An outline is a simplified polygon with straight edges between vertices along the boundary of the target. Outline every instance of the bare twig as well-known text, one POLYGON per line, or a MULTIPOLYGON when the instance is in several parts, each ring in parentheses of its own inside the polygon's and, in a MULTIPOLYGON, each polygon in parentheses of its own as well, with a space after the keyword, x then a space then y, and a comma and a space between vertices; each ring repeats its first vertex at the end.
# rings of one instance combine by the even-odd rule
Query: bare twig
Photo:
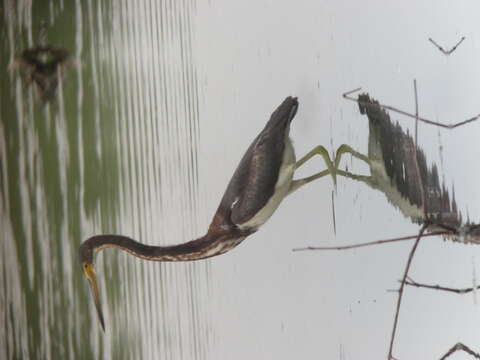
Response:
POLYGON ((480 355, 472 350, 467 346, 462 343, 457 343, 450 349, 449 350, 445 355, 440 358, 440 360, 444 360, 454 353, 458 351, 463 351, 473 356, 474 358, 479 359, 480 359, 480 355))
POLYGON ((332 210, 332 214, 333 224, 334 234, 336 234, 336 223, 335 208, 334 195, 334 191, 332 191, 331 196, 332 210))
POLYGON ((414 148, 414 162, 418 177, 420 185, 420 189, 422 202, 422 207, 424 215, 424 219, 429 219, 428 213, 426 197, 426 193, 424 187, 423 180, 420 171, 417 154, 418 142, 417 143, 418 137, 418 96, 416 78, 413 82, 414 87, 415 107, 415 125, 414 148))
POLYGON ((423 234, 427 227, 427 224, 424 224, 421 228, 414 244, 411 250, 409 255, 400 287, 398 296, 394 321, 390 343, 388 358, 390 360, 394 357, 392 355, 393 351, 393 346, 395 338, 400 310, 403 293, 406 279, 408 276, 408 274, 413 257, 418 246, 420 240, 423 234))
MULTIPOLYGON (((379 240, 365 243, 358 244, 354 244, 342 246, 322 247, 315 247, 311 246, 302 248, 295 248, 291 251, 302 251, 323 250, 321 251, 330 250, 347 250, 357 248, 384 244, 388 243, 397 242, 416 239, 418 237, 418 233, 417 235, 401 237, 397 238, 383 240, 379 240)), ((421 236, 424 237, 428 237, 440 235, 446 235, 451 232, 445 231, 435 231, 421 236)))
MULTIPOLYGON (((473 291, 475 289, 473 287, 460 289, 455 288, 451 288, 438 285, 432 285, 419 283, 410 278, 405 281, 405 285, 413 286, 415 287, 424 288, 442 291, 450 292, 462 295, 473 291)), ((477 286, 476 289, 480 289, 480 286, 477 286)))
POLYGON ((450 50, 446 50, 441 46, 438 44, 431 38, 427 39, 435 46, 444 54, 448 56, 449 55, 454 52, 461 43, 465 40, 465 36, 463 36, 457 43, 457 44, 453 46, 450 50))
MULTIPOLYGON (((417 117, 419 121, 436 126, 448 129, 452 129, 466 124, 477 120, 480 118, 480 114, 460 122, 452 124, 445 124, 437 122, 412 114, 389 105, 378 104, 378 106, 384 109, 399 113, 405 116, 410 117, 416 119, 417 117)), ((369 103, 360 101, 357 99, 350 96, 353 93, 360 91, 363 88, 357 88, 343 94, 342 96, 346 99, 353 101, 365 106, 372 106, 369 103)))
POLYGON ((418 124, 418 96, 416 80, 415 78, 413 83, 414 87, 415 107, 415 125, 414 148, 414 161, 420 185, 422 200, 422 205, 425 221, 420 230, 417 238, 410 252, 405 269, 401 284, 399 289, 396 309, 389 350, 388 360, 392 360, 393 348, 401 305, 406 278, 408 278, 408 272, 414 255, 424 231, 426 230, 429 224, 428 221, 428 213, 426 197, 423 180, 421 176, 417 155, 418 124))

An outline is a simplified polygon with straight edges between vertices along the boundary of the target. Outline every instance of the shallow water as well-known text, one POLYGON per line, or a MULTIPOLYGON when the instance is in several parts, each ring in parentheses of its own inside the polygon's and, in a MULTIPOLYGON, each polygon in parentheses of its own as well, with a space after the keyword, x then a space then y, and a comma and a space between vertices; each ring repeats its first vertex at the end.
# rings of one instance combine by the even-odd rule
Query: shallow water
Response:
MULTIPOLYGON (((4 0, 1 13, 3 17, 0 142, 1 245, 0 316, 5 320, 0 335, 0 358, 210 359, 265 358, 386 358, 396 295, 385 290, 397 288, 411 243, 335 253, 291 252, 293 247, 347 244, 417 233, 419 229, 387 202, 384 195, 362 184, 339 178, 336 191, 329 176, 319 180, 286 199, 267 225, 232 252, 209 260, 190 263, 149 263, 112 250, 102 252, 96 259, 107 328, 103 334, 77 259, 78 246, 83 240, 97 233, 121 233, 154 245, 176 244, 204 234, 228 181, 244 151, 285 95, 299 96, 300 107, 291 132, 298 158, 320 143, 332 151, 344 142, 366 154, 369 124, 356 105, 342 98, 341 93, 360 86, 381 102, 414 112, 413 78, 419 83, 419 103, 422 116, 450 124, 478 114, 479 70, 478 5, 471 1, 458 6, 447 2, 402 3, 373 1, 358 9, 349 2, 300 1, 296 3, 197 1, 61 1, 37 2, 4 0), (47 43, 70 50, 73 61, 61 79, 55 99, 43 106, 26 79, 8 68, 18 53, 37 44, 42 21, 47 22, 47 43), (427 41, 430 36, 447 48, 463 36, 467 39, 448 57, 427 41)), ((438 358, 459 340, 477 349, 479 311, 473 294, 460 296, 408 288, 405 294, 395 348, 397 358, 438 358)), ((480 173, 476 148, 480 124, 474 123, 450 132, 421 124, 418 138, 429 160, 436 163, 448 190, 455 186, 455 198, 464 216, 476 222, 480 217, 478 180, 480 173)), ((421 242, 411 273, 414 280, 455 287, 470 287, 477 277, 478 247, 431 239, 421 242)), ((315 159, 298 174, 304 177, 325 168, 322 160, 315 159)), ((368 168, 349 156, 344 164, 352 171, 368 174, 368 168)), ((412 132, 414 121, 391 115, 412 132)))

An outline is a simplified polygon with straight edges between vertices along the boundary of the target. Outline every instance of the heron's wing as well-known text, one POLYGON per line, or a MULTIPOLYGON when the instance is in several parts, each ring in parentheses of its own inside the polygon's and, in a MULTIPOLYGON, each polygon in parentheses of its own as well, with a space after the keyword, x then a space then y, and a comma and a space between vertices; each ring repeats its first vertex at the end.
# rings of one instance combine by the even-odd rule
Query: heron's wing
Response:
POLYGON ((231 211, 231 219, 234 224, 241 224, 247 221, 263 208, 273 194, 278 177, 284 148, 282 141, 275 141, 270 134, 264 134, 259 139, 253 150, 252 155, 249 160, 241 170, 242 172, 241 180, 243 180, 238 189, 239 191, 237 196, 232 204, 231 211))
POLYGON ((27 49, 23 51, 17 59, 23 67, 24 66, 25 66, 33 68, 37 68, 43 66, 42 62, 38 60, 37 55, 38 51, 35 47, 34 49, 27 49))
MULTIPOLYGON (((425 153, 415 142, 409 132, 403 130, 398 122, 393 122, 387 112, 381 108, 378 102, 372 99, 366 94, 361 94, 359 98, 360 113, 368 115, 370 128, 369 143, 369 157, 379 158, 378 154, 373 154, 373 149, 380 149, 384 167, 393 187, 401 194, 402 198, 406 199, 423 213, 422 187, 425 194, 426 206, 429 217, 444 221, 448 221, 457 226, 461 221, 461 215, 457 210, 454 196, 450 199, 450 194, 440 180, 437 167, 434 162, 429 166, 425 153), (378 142, 380 147, 373 145, 378 142)), ((403 208, 395 201, 401 199, 387 196, 388 200, 399 209, 403 208)), ((417 223, 425 220, 423 215, 421 218, 413 218, 417 223)))
POLYGON ((230 212, 230 219, 233 224, 241 224, 247 221, 263 208, 273 194, 282 162, 285 145, 285 140, 288 135, 290 121, 295 115, 298 104, 296 98, 288 97, 276 110, 263 130, 256 138, 250 146, 239 164, 230 182, 220 205, 230 212))

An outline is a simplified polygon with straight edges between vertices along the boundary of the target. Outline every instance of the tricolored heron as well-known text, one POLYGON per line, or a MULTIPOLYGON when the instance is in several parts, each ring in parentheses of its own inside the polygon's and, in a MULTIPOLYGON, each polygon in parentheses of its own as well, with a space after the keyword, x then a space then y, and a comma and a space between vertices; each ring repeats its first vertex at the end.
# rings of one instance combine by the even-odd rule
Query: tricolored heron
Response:
POLYGON ((463 222, 461 213, 457 209, 454 193, 451 197, 449 192, 440 180, 437 167, 434 163, 429 167, 424 151, 416 145, 413 138, 408 132, 404 132, 399 124, 392 122, 388 113, 380 107, 378 102, 370 98, 368 94, 360 94, 358 100, 360 113, 368 116, 369 126, 368 156, 360 153, 347 145, 341 145, 337 151, 334 165, 337 174, 362 182, 374 189, 383 192, 389 202, 399 209, 404 216, 411 219, 414 223, 423 224, 428 221, 427 232, 442 230, 452 231, 452 236, 447 236, 453 240, 460 240, 456 234, 464 235, 461 240, 474 243, 480 243, 480 228, 476 225, 469 222, 463 222), (363 161, 369 166, 370 176, 360 175, 338 169, 342 155, 348 153, 363 161), (424 208, 423 199, 426 203, 424 208))
POLYGON ((104 322, 94 266, 94 252, 106 248, 116 248, 126 251, 132 255, 146 260, 159 261, 190 261, 208 258, 225 253, 241 243, 245 238, 258 230, 270 217, 278 207, 283 199, 303 185, 329 174, 335 179, 333 165, 326 149, 322 146, 317 146, 297 162, 289 135, 290 125, 298 109, 297 98, 287 97, 274 112, 264 128, 254 140, 242 158, 230 181, 206 234, 200 238, 177 245, 165 246, 154 246, 141 243, 123 235, 96 235, 83 242, 79 250, 80 260, 85 276, 89 281, 100 322, 104 329, 104 322), (328 168, 304 179, 293 180, 294 171, 315 155, 322 156, 328 168))

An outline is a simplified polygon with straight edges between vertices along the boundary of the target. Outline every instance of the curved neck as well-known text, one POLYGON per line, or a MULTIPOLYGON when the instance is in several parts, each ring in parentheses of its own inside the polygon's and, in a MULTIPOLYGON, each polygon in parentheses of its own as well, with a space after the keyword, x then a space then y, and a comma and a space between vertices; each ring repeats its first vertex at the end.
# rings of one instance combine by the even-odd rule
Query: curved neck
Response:
POLYGON ((226 235, 214 235, 208 234, 203 237, 181 244, 169 246, 154 246, 143 244, 128 237, 120 235, 100 235, 94 236, 85 241, 82 246, 87 246, 93 252, 106 248, 117 248, 128 252, 132 255, 146 260, 155 261, 190 261, 203 259, 222 254, 236 246, 246 237, 244 236, 234 237, 226 235))

